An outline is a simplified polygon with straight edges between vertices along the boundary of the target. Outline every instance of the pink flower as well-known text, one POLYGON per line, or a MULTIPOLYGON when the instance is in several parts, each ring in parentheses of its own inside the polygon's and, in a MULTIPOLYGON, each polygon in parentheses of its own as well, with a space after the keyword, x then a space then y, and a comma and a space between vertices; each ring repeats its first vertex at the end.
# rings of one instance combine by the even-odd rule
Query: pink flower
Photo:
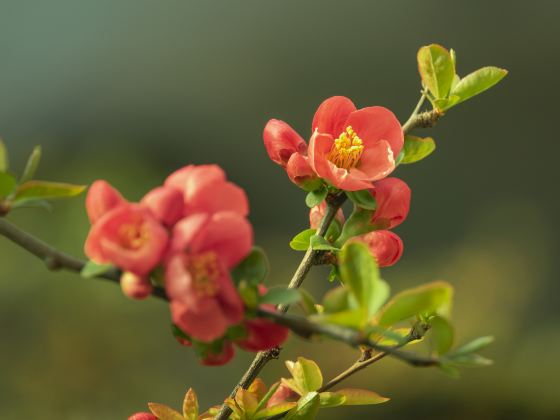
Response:
POLYGON ((124 294, 132 299, 138 300, 142 300, 150 296, 153 290, 153 287, 148 278, 142 277, 130 272, 126 272, 121 275, 120 282, 121 287, 124 294))
POLYGON ((395 158, 400 152, 403 146, 404 138, 402 129, 399 122, 392 112, 382 107, 369 107, 356 110, 355 106, 347 97, 335 96, 324 101, 319 107, 313 119, 312 128, 313 133, 309 147, 310 164, 318 175, 337 188, 349 191, 354 191, 370 188, 372 182, 386 177, 395 167, 395 158))
POLYGON ((126 201, 117 190, 104 180, 96 180, 90 187, 86 199, 86 210, 91 224, 93 224, 102 217, 105 213, 122 204, 126 203, 126 201))
POLYGON ((378 230, 357 237, 352 240, 361 242, 367 245, 370 251, 377 261, 379 267, 386 267, 394 265, 401 258, 404 247, 403 243, 399 236, 392 232, 387 230, 378 230))
POLYGON ((301 188, 307 191, 313 191, 321 186, 321 181, 310 166, 308 157, 298 153, 293 153, 287 163, 286 169, 288 176, 292 182, 301 188))
POLYGON ((184 202, 183 216, 188 216, 197 213, 215 213, 223 211, 231 211, 243 216, 247 215, 249 211, 249 207, 247 197, 244 190, 233 183, 227 181, 225 173, 218 165, 189 165, 172 173, 165 181, 165 187, 171 187, 177 189, 183 194, 184 202))
POLYGON ((159 420, 157 419, 159 418, 152 414, 144 412, 139 412, 132 415, 127 419, 130 420, 159 420))
POLYGON ((377 228, 386 229, 391 229, 403 222, 407 216, 410 208, 411 190, 405 182, 397 178, 391 177, 375 182, 373 188, 369 191, 376 198, 377 207, 373 216, 372 222, 377 228))
POLYGON ((169 227, 173 226, 178 220, 182 218, 184 210, 184 201, 182 192, 172 187, 157 187, 144 196, 141 202, 143 206, 150 209, 155 217, 164 224, 169 227))
MULTIPOLYGON (((244 322, 247 332, 247 336, 243 339, 236 341, 236 344, 240 347, 245 350, 254 352, 267 350, 274 347, 280 346, 287 338, 289 334, 289 329, 265 319, 249 319, 244 322)), ((269 309, 275 309, 272 304, 269 309)))
POLYGON ((168 241, 168 235, 166 231, 148 210, 136 204, 125 204, 117 207, 103 215, 92 227, 85 244, 85 252, 91 260, 101 264, 110 263, 115 265, 124 271, 128 271, 143 277, 159 264, 166 249, 168 241))
POLYGON ((166 266, 165 282, 166 292, 171 301, 172 318, 177 326, 197 340, 208 342, 223 336, 228 327, 241 321, 244 311, 244 307, 230 276, 229 270, 234 267, 250 252, 252 245, 252 228, 245 218, 233 212, 222 212, 211 215, 199 213, 183 219, 174 226, 169 260, 166 266))
POLYGON ((291 157, 295 154, 305 155, 307 149, 307 145, 297 132, 285 122, 271 118, 264 128, 263 137, 264 142, 268 155, 272 161, 284 167, 286 167, 291 157))
POLYGON ((220 366, 228 363, 233 357, 235 353, 234 347, 230 341, 225 340, 223 344, 222 350, 220 353, 216 354, 211 353, 201 360, 201 364, 208 366, 220 366))
MULTIPOLYGON (((319 229, 320 226, 326 214, 327 209, 327 205, 325 201, 320 204, 310 209, 309 217, 311 229, 319 229)), ((339 223, 341 227, 345 222, 345 218, 342 209, 339 209, 335 217, 335 221, 339 223)))

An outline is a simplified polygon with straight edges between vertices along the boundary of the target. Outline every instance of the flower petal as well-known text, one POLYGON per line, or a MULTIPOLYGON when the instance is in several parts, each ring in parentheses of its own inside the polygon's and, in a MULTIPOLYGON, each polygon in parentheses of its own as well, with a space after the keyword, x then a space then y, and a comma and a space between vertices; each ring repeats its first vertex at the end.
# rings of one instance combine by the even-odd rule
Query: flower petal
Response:
POLYGON ((347 125, 350 125, 357 134, 363 141, 366 149, 380 140, 384 140, 389 143, 395 157, 399 154, 403 146, 404 140, 404 136, 401 125, 396 117, 391 111, 386 108, 378 106, 363 108, 350 114, 347 121, 347 125))
POLYGON ((217 301, 212 299, 207 299, 204 306, 202 305, 195 311, 190 307, 179 301, 172 301, 170 305, 173 322, 190 336, 197 340, 205 342, 210 342, 223 336, 227 329, 229 324, 220 307, 217 301))
POLYGON ((263 136, 264 143, 268 154, 272 161, 280 165, 285 167, 291 156, 295 153, 300 153, 305 154, 308 146, 298 133, 289 125, 283 121, 274 119, 269 120, 264 129, 263 136))
POLYGON ((375 181, 383 178, 390 174, 395 168, 395 163, 394 156, 391 150, 389 143, 384 140, 380 140, 365 149, 360 159, 358 166, 350 171, 356 178, 360 178, 369 181, 375 181))
POLYGON ((348 98, 343 96, 334 96, 322 102, 315 113, 312 124, 312 134, 317 130, 321 133, 329 134, 336 138, 346 129, 346 121, 351 113, 357 110, 352 101, 348 98))

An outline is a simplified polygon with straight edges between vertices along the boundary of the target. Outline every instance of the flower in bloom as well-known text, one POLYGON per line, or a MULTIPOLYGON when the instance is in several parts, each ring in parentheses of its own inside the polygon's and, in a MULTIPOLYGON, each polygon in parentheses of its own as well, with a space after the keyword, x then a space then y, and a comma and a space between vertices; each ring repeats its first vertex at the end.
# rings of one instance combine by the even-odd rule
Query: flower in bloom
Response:
POLYGON ((229 271, 250 253, 253 241, 251 226, 245 218, 236 213, 230 211, 211 214, 198 213, 183 219, 174 226, 170 250, 170 256, 166 265, 165 282, 166 292, 171 301, 172 318, 176 325, 192 337, 200 341, 209 342, 223 336, 229 326, 239 323, 243 317, 244 311, 243 303, 232 281, 229 271))
POLYGON ((182 218, 184 209, 184 203, 183 194, 177 189, 169 187, 157 187, 144 196, 140 203, 151 210, 153 214, 160 222, 169 227, 173 226, 178 220, 182 218))
MULTIPOLYGON (((264 131, 264 142, 270 159, 284 167, 289 166, 290 159, 296 159, 300 167, 304 167, 302 158, 296 156, 309 157, 306 161, 317 176, 337 188, 349 191, 363 190, 372 187, 372 182, 386 177, 395 167, 395 158, 401 151, 404 141, 404 135, 399 122, 393 113, 386 108, 377 106, 357 109, 350 99, 342 96, 335 96, 324 101, 316 111, 312 125, 312 136, 307 150, 301 137, 287 124, 277 120, 270 120, 264 131)), ((291 180, 304 187, 301 182, 296 182, 291 175, 291 180)))
POLYGON ((158 420, 158 417, 150 413, 143 412, 139 412, 132 415, 127 419, 130 420, 158 420))
POLYGON ((227 181, 225 173, 218 165, 189 165, 178 170, 171 174, 165 181, 164 186, 179 190, 183 194, 184 202, 183 216, 188 216, 197 213, 214 213, 224 211, 231 211, 245 217, 249 211, 248 199, 243 189, 231 182, 227 181))
POLYGON ((361 242, 367 245, 371 253, 375 258, 379 267, 386 267, 394 265, 401 258, 404 248, 403 243, 399 236, 392 232, 387 230, 377 230, 354 238, 353 240, 361 242))
POLYGON ((103 264, 111 263, 125 271, 133 273, 139 276, 145 276, 160 263, 168 242, 168 235, 166 230, 152 214, 149 210, 135 204, 123 204, 107 212, 92 226, 85 244, 85 254, 96 263, 103 264))
POLYGON ((86 199, 86 209, 90 222, 93 224, 102 217, 105 213, 122 204, 126 203, 126 201, 119 192, 104 180, 96 180, 90 187, 86 199))
POLYGON ((386 229, 391 229, 402 223, 408 215, 411 197, 411 190, 405 182, 397 178, 391 177, 375 182, 373 187, 369 190, 372 195, 376 199, 377 207, 373 215, 372 223, 379 228, 386 229))

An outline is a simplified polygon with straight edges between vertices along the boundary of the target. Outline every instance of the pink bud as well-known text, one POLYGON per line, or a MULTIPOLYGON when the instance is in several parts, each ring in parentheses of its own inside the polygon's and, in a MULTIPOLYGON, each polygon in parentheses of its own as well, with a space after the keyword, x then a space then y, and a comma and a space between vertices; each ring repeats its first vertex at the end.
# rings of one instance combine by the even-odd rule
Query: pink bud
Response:
POLYGON ((270 398, 266 405, 268 407, 273 407, 280 404, 287 402, 291 402, 298 401, 300 397, 300 395, 293 391, 293 390, 282 383, 280 385, 270 398))
POLYGON ((307 191, 312 191, 320 187, 321 181, 311 167, 307 157, 299 153, 293 153, 287 163, 286 169, 288 176, 292 182, 301 188, 307 191))
POLYGON ((222 352, 218 354, 212 354, 207 355, 205 359, 201 359, 201 364, 208 366, 218 366, 226 364, 233 358, 235 351, 232 343, 228 341, 224 341, 223 345, 222 352))
POLYGON ((91 223, 93 224, 109 211, 122 204, 126 203, 126 201, 117 190, 104 180, 96 180, 90 187, 86 199, 86 210, 91 223))
POLYGON ((157 419, 159 418, 152 414, 144 412, 139 412, 132 415, 127 419, 130 420, 159 420, 157 419))
POLYGON ((377 208, 373 216, 372 223, 379 228, 386 229, 391 229, 403 222, 409 212, 411 196, 411 190, 405 182, 397 178, 391 177, 374 183, 374 188, 369 190, 375 198, 377 203, 377 208))
POLYGON ((264 129, 263 136, 265 146, 270 159, 274 162, 284 167, 286 166, 289 159, 295 153, 299 153, 303 154, 307 151, 307 146, 305 142, 297 132, 285 122, 274 119, 269 120, 264 129))
MULTIPOLYGON (((310 209, 309 217, 311 229, 319 229, 320 226, 326 214, 327 209, 327 205, 325 201, 322 201, 319 205, 314 207, 310 209)), ((342 209, 339 209, 334 219, 340 223, 340 225, 344 225, 345 221, 344 213, 343 213, 342 209)))
POLYGON ((377 230, 355 238, 357 240, 364 243, 369 247, 370 251, 377 261, 379 267, 386 267, 394 265, 401 258, 404 247, 403 243, 399 236, 390 231, 384 230, 377 230))
POLYGON ((151 191, 142 199, 141 204, 152 211, 153 215, 164 224, 169 227, 173 226, 183 215, 184 203, 182 192, 174 188, 168 187, 157 187, 151 191))
POLYGON ((127 296, 132 299, 138 300, 142 300, 150 296, 153 290, 153 287, 150 282, 147 278, 141 277, 133 273, 129 272, 124 272, 121 276, 120 281, 122 292, 127 296))

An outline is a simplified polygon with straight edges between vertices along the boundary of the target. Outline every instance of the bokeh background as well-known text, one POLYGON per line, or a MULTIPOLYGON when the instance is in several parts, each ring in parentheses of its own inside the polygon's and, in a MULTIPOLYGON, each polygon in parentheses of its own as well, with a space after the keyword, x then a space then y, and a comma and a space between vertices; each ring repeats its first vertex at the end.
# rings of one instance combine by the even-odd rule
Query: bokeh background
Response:
MULTIPOLYGON (((266 156, 260 133, 270 117, 285 119, 306 136, 317 104, 335 93, 350 96, 359 107, 377 104, 391 108, 404 122, 418 99, 420 89, 414 54, 421 45, 437 42, 457 50, 460 75, 490 64, 510 69, 510 75, 496 88, 452 110, 431 132, 438 145, 436 153, 423 162, 397 169, 414 190, 410 218, 398 230, 407 247, 400 264, 382 272, 395 290, 437 279, 449 280, 457 288, 454 318, 461 342, 479 335, 494 334, 498 341, 485 353, 497 361, 492 368, 465 370, 461 380, 453 380, 432 369, 414 369, 389 359, 353 377, 347 385, 368 387, 393 398, 391 402, 377 407, 324 410, 320 418, 447 419, 560 419, 559 378, 560 331, 558 327, 559 266, 557 161, 560 151, 557 135, 560 58, 558 22, 560 3, 551 1, 330 1, 52 0, 48 1, 0 0, 0 134, 10 149, 13 168, 20 171, 34 144, 44 145, 44 159, 39 174, 42 179, 89 183, 98 178, 107 179, 133 200, 161 182, 169 172, 187 163, 219 163, 232 179, 248 190, 257 242, 268 250, 273 270, 270 283, 285 283, 302 255, 288 249, 289 239, 308 224, 304 196, 266 156)), ((169 316, 166 306, 154 299, 141 303, 126 300, 116 286, 66 273, 50 273, 36 260, 0 237, 0 402, 2 419, 123 419, 156 400, 179 408, 187 386, 196 387, 203 407, 219 402, 241 375, 252 355, 239 353, 233 363, 221 368, 200 368, 191 350, 176 345, 168 330, 169 316)), ((56 204, 54 213, 23 209, 9 219, 63 249, 80 256, 88 227, 82 198, 56 204)), ((341 345, 304 342, 294 337, 281 357, 302 355, 318 360, 329 378, 355 358, 354 352, 341 345)), ((319 295, 330 286, 320 268, 306 282, 306 288, 319 295)), ((268 383, 287 373, 281 362, 271 363, 262 376, 268 383)))

